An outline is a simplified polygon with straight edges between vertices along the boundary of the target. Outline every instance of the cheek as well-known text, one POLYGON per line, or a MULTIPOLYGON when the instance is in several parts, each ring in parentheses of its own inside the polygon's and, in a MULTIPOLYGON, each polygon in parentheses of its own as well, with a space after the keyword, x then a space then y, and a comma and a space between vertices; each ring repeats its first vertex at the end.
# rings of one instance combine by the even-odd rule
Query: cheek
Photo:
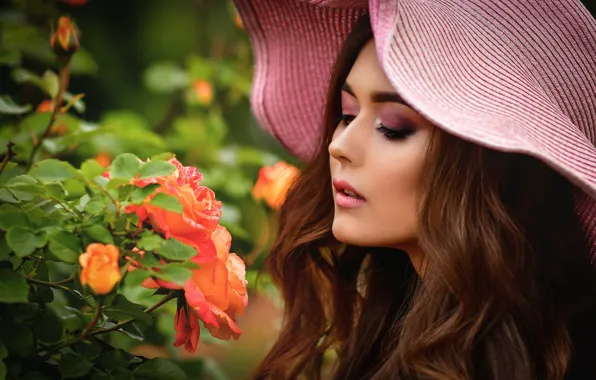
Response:
POLYGON ((395 246, 417 239, 419 206, 419 197, 421 193, 421 177, 425 159, 421 149, 412 149, 401 152, 397 151, 392 154, 384 153, 384 159, 377 160, 375 165, 369 168, 370 176, 368 182, 376 184, 371 187, 370 200, 370 208, 366 222, 370 235, 374 234, 379 241, 374 245, 387 246, 395 246))

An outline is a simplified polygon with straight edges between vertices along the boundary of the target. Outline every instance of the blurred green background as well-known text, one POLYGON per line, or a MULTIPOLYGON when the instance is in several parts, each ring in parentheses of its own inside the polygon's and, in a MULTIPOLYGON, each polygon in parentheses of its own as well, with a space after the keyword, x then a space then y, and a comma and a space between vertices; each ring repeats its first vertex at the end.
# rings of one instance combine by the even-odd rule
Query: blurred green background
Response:
MULTIPOLYGON (((125 336, 114 338, 112 344, 146 357, 162 356, 183 362, 188 366, 203 366, 202 379, 244 379, 272 343, 279 320, 279 298, 265 277, 257 284, 257 274, 275 230, 275 212, 253 198, 251 192, 260 168, 282 160, 298 165, 274 140, 259 127, 250 112, 249 97, 253 66, 252 55, 248 38, 230 0, 90 0, 76 6, 76 0, 2 0, 0 6, 0 95, 9 94, 16 103, 31 106, 32 114, 25 116, 0 116, 0 155, 4 154, 7 141, 16 142, 17 160, 26 160, 30 152, 32 134, 39 133, 34 111, 42 101, 48 99, 56 80, 57 66, 48 41, 60 15, 70 16, 80 31, 81 49, 74 57, 68 92, 85 96, 63 120, 65 125, 43 144, 43 156, 64 159, 76 166, 89 157, 112 158, 123 152, 133 153, 142 158, 164 152, 173 152, 184 165, 197 166, 205 177, 204 184, 211 187, 224 204, 222 222, 233 234, 232 250, 245 259, 249 283, 249 304, 246 314, 238 321, 244 335, 238 341, 222 342, 211 340, 206 330, 202 334, 199 350, 194 356, 172 347, 174 336, 173 321, 174 305, 159 311, 159 317, 143 342, 125 336)), ((126 295, 134 302, 146 303, 147 291, 139 288, 139 293, 126 295)))

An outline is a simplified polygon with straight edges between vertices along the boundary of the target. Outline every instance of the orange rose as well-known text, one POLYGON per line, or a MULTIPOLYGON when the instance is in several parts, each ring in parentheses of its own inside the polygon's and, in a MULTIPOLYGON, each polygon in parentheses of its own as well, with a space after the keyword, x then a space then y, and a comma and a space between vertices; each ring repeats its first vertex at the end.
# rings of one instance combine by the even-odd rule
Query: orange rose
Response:
POLYGON ((120 281, 121 277, 118 261, 120 253, 118 248, 110 244, 106 245, 98 243, 93 243, 88 245, 86 252, 79 256, 79 261, 82 268, 80 279, 82 285, 87 285, 92 289, 95 294, 102 295, 110 293, 114 286, 120 281))
POLYGON ((210 237, 218 224, 221 213, 221 202, 215 200, 215 195, 212 190, 199 184, 202 177, 196 168, 190 167, 183 167, 175 158, 168 161, 172 163, 178 168, 171 175, 134 181, 137 186, 143 187, 155 182, 160 185, 154 194, 147 198, 141 206, 129 206, 126 212, 136 212, 141 222, 149 220, 156 231, 163 234, 168 239, 172 237, 197 249, 203 257, 214 257, 214 248, 210 237), (158 193, 164 193, 177 198, 183 207, 183 211, 181 214, 163 209, 148 202, 158 193))
POLYGON ((253 195, 256 200, 264 199, 269 206, 274 209, 279 209, 285 200, 289 188, 298 177, 300 173, 299 169, 282 161, 277 163, 271 167, 264 167, 260 169, 258 179, 253 189, 253 195))
POLYGON ((79 48, 78 32, 68 17, 63 16, 58 19, 58 27, 56 31, 52 36, 50 42, 52 49, 59 55, 64 55, 69 56, 75 53, 79 48))
POLYGON ((217 338, 227 340, 233 337, 237 340, 241 333, 235 322, 236 315, 242 315, 248 302, 248 297, 246 289, 247 282, 245 278, 245 266, 242 260, 236 255, 229 252, 231 241, 231 236, 225 227, 219 226, 212 235, 217 251, 217 259, 208 261, 202 260, 194 260, 200 265, 199 269, 193 270, 193 276, 184 284, 185 296, 189 306, 196 310, 200 318, 212 335, 217 338))
MULTIPOLYGON (((248 297, 246 288, 245 269, 244 261, 235 254, 229 252, 231 244, 231 236, 225 227, 219 225, 211 236, 217 252, 215 258, 204 257, 197 255, 191 261, 196 262, 201 267, 192 270, 192 276, 182 287, 159 279, 146 279, 142 286, 149 288, 156 288, 161 287, 174 290, 184 288, 186 300, 190 310, 194 310, 193 315, 197 314, 213 337, 228 340, 232 337, 237 340, 242 333, 235 323, 236 316, 243 315, 248 302, 248 297)), ((184 344, 188 351, 187 343, 192 329, 189 324, 182 330, 177 327, 180 335, 177 341, 180 345, 184 344)), ((133 262, 131 266, 136 268, 138 264, 133 262)), ((187 315, 181 318, 193 318, 187 315)), ((141 256, 145 253, 139 250, 141 256)), ((183 323, 194 323, 187 321, 183 323)))
POLYGON ((99 152, 94 158, 99 164, 107 168, 109 167, 111 162, 111 158, 109 154, 104 152, 99 152))
POLYGON ((193 88, 199 102, 204 105, 208 105, 211 104, 213 97, 213 90, 211 84, 205 80, 197 80, 193 82, 193 88))

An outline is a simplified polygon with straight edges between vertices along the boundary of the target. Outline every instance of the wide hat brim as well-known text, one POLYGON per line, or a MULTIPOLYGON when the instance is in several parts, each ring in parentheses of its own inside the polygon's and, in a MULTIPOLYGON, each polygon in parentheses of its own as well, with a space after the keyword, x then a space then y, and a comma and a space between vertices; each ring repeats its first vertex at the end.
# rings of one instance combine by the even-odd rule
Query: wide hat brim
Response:
POLYGON ((452 134, 487 147, 503 151, 528 154, 543 161, 578 186, 578 209, 591 242, 596 243, 596 141, 596 21, 579 0, 372 0, 368 1, 356 0, 234 0, 254 46, 255 70, 251 102, 256 119, 290 152, 305 160, 310 159, 319 145, 319 134, 330 72, 341 45, 351 27, 362 14, 369 12, 379 59, 388 78, 403 99, 434 124, 452 134))

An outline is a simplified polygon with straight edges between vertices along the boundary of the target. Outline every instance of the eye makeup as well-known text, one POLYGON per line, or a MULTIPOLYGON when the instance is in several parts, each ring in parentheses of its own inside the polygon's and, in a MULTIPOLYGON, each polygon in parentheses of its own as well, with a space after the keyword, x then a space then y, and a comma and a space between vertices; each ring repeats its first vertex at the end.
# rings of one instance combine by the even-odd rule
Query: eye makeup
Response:
POLYGON ((358 102, 355 97, 349 94, 342 90, 341 95, 341 104, 342 114, 356 115, 360 112, 360 107, 358 102))
POLYGON ((389 140, 395 140, 407 138, 415 132, 415 126, 408 118, 403 115, 403 113, 396 110, 392 107, 383 107, 380 112, 380 124, 376 129, 383 134, 383 137, 389 140))
MULTIPOLYGON (((383 106, 379 108, 379 116, 376 130, 381 133, 383 138, 391 141, 404 139, 412 135, 415 131, 415 127, 408 117, 404 116, 403 111, 399 111, 396 107, 390 106, 383 106)), ((351 94, 345 91, 341 91, 341 114, 334 126, 348 126, 356 117, 360 111, 360 106, 356 98, 351 94)))

